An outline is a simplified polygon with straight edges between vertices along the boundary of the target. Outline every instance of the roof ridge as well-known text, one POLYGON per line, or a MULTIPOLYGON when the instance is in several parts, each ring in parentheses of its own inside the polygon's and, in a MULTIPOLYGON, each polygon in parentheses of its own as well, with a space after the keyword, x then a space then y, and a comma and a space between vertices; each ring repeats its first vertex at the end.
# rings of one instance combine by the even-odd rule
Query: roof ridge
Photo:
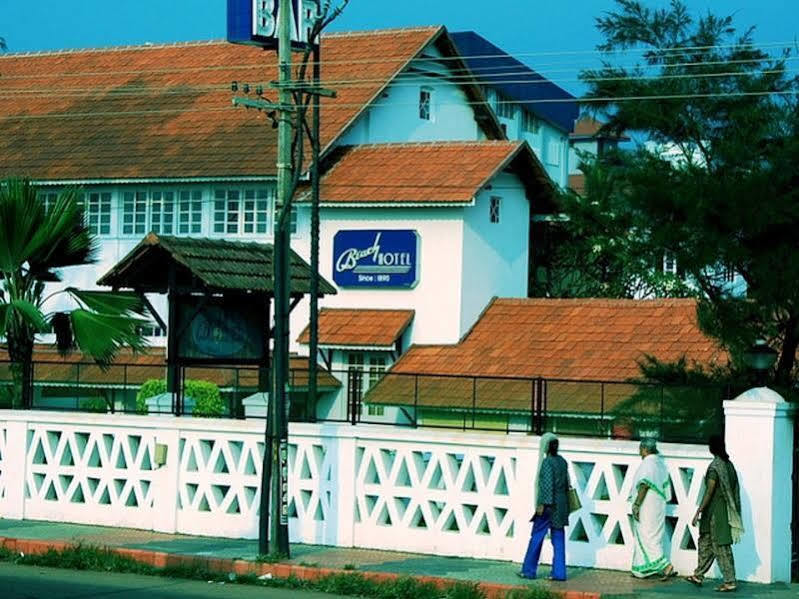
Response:
POLYGON ((665 304, 686 304, 690 303, 695 304, 698 300, 695 298, 646 298, 642 299, 622 298, 497 298, 497 303, 508 305, 513 304, 519 305, 524 304, 534 304, 551 305, 556 303, 567 304, 581 304, 604 305, 610 306, 622 304, 630 304, 637 307, 650 307, 654 305, 665 304))
POLYGON ((213 39, 209 40, 198 40, 154 43, 146 42, 139 44, 134 44, 115 46, 103 46, 84 48, 71 48, 52 50, 46 50, 22 52, 11 52, 0 55, 0 61, 4 58, 34 57, 32 58, 63 55, 68 54, 83 54, 107 52, 117 52, 137 50, 155 50, 160 49, 190 47, 223 44, 228 45, 227 41, 223 39, 213 39))
POLYGON ((420 25, 418 26, 398 27, 394 28, 378 29, 349 30, 347 31, 327 32, 323 33, 321 37, 341 37, 365 35, 385 35, 394 34, 398 32, 417 32, 428 31, 432 32, 441 29, 444 25, 420 25))
POLYGON ((492 145, 503 146, 501 145, 514 146, 521 145, 526 140, 441 140, 435 141, 404 142, 391 142, 362 144, 342 145, 342 147, 347 147, 356 150, 362 148, 404 147, 434 147, 451 145, 456 146, 472 145, 482 147, 492 145))

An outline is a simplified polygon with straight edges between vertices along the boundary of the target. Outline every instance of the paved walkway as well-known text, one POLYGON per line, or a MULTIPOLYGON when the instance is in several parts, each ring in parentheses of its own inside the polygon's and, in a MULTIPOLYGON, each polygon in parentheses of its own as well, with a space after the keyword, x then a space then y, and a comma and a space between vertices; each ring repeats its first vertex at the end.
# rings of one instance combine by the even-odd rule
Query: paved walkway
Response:
MULTIPOLYGON (((0 537, 30 540, 80 542, 91 545, 159 552, 208 558, 255 560, 257 553, 257 541, 166 534, 148 531, 45 522, 0 520, 0 537)), ((518 586, 521 582, 515 575, 520 565, 501 561, 443 557, 373 550, 303 545, 292 545, 292 558, 287 562, 294 565, 420 576, 429 576, 518 586)), ((571 567, 568 571, 569 579, 566 583, 544 581, 540 583, 561 591, 600 593, 603 598, 635 597, 649 599, 671 599, 694 597, 704 594, 713 596, 714 581, 709 581, 704 588, 698 589, 679 579, 664 583, 634 580, 626 572, 571 567)), ((738 597, 769 597, 775 599, 799 598, 799 585, 763 585, 740 583, 738 597)), ((544 580, 549 573, 548 567, 542 566, 538 572, 544 580)))

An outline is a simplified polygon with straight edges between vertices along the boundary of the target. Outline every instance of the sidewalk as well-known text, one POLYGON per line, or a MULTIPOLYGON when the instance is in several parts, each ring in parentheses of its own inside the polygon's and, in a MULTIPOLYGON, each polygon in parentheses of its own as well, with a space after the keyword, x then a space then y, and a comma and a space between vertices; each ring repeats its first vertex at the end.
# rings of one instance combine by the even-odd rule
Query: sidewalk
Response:
MULTIPOLYGON (((494 597, 502 597, 502 588, 523 586, 515 574, 520 565, 507 562, 433 556, 372 550, 303 545, 292 545, 292 559, 286 561, 296 576, 312 576, 318 568, 349 570, 365 573, 378 573, 484 582, 494 597)), ((172 563, 179 556, 187 556, 192 559, 245 560, 252 563, 257 555, 257 541, 166 534, 147 531, 32 521, 0 520, 0 543, 4 537, 8 546, 18 540, 73 544, 80 542, 87 544, 134 551, 141 558, 168 555, 172 563)), ((704 594, 715 596, 712 579, 703 589, 697 589, 678 579, 665 583, 632 579, 626 572, 571 567, 568 571, 569 579, 566 583, 545 581, 550 569, 543 565, 539 571, 542 580, 536 584, 547 585, 570 598, 592 597, 613 598, 634 597, 648 599, 674 599, 694 597, 704 594)), ((740 583, 737 597, 785 599, 799 597, 799 585, 763 585, 740 583)), ((262 564, 263 569, 279 565, 262 564)), ((29 547, 44 547, 37 542, 29 547)), ((225 567, 225 562, 217 562, 218 567, 225 567)), ((274 576, 280 576, 278 566, 274 576)), ((251 566, 237 563, 237 567, 251 566)), ((289 572, 284 565, 282 571, 289 572)))

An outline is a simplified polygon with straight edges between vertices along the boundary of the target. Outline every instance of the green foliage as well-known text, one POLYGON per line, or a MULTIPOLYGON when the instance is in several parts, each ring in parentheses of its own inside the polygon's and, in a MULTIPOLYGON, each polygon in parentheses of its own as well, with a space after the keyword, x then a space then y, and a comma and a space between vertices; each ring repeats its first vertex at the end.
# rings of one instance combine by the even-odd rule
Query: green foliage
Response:
POLYGON ((218 386, 210 382, 198 380, 186 380, 184 392, 186 396, 194 399, 195 403, 192 413, 193 416, 206 417, 218 417, 222 415, 224 411, 224 406, 218 386))
POLYGON ((537 585, 532 585, 525 589, 515 589, 511 591, 506 595, 507 599, 555 599, 561 595, 543 586, 537 585))
MULTIPOLYGON (((192 412, 192 416, 205 417, 220 417, 224 412, 224 406, 218 386, 210 382, 198 380, 185 380, 184 395, 195 400, 195 404, 192 412)), ((167 389, 166 381, 162 379, 150 379, 141 386, 136 397, 136 413, 147 414, 147 408, 146 399, 165 393, 167 389)))
POLYGON ((774 374, 777 383, 788 387, 796 382, 796 355, 799 343, 799 199, 799 77, 791 74, 787 61, 796 59, 797 49, 788 47, 774 57, 752 44, 752 29, 737 30, 732 17, 707 13, 695 19, 680 0, 671 1, 665 8, 651 9, 637 0, 616 0, 616 7, 595 20, 605 39, 599 50, 609 52, 602 67, 581 72, 593 112, 606 121, 602 134, 633 132, 651 142, 632 151, 608 152, 586 166, 586 191, 582 194, 566 193, 561 199, 567 243, 556 260, 559 273, 541 293, 583 295, 628 297, 632 294, 680 296, 692 291, 672 279, 652 279, 652 272, 666 252, 675 258, 682 277, 700 298, 700 325, 729 348, 737 365, 741 350, 758 338, 766 338, 781 352, 774 374), (736 272, 746 284, 746 299, 733 297, 724 275, 727 269, 736 272), (637 65, 615 64, 614 51, 633 48, 644 50, 637 65), (634 284, 644 284, 641 290, 630 289, 634 284), (615 100, 632 97, 657 99, 615 100), (565 280, 567 290, 558 289, 565 280))
POLYGON ((103 413, 107 412, 109 405, 105 398, 101 397, 94 397, 82 400, 79 408, 82 411, 103 413))
POLYGON ((148 412, 146 401, 149 398, 165 393, 167 388, 166 381, 162 379, 151 379, 143 383, 136 395, 136 413, 145 414, 148 412))

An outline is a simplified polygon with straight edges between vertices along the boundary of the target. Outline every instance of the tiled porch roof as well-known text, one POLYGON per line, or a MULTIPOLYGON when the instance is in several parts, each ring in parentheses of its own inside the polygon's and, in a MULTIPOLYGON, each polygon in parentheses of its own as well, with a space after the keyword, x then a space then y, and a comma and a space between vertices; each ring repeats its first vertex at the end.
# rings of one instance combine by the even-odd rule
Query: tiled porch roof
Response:
MULTIPOLYGON (((342 309, 322 308, 319 314, 319 345, 331 347, 369 347, 392 348, 413 320, 414 310, 354 309, 342 309)), ((307 326, 297 341, 307 345, 310 341, 310 330, 307 326)))

